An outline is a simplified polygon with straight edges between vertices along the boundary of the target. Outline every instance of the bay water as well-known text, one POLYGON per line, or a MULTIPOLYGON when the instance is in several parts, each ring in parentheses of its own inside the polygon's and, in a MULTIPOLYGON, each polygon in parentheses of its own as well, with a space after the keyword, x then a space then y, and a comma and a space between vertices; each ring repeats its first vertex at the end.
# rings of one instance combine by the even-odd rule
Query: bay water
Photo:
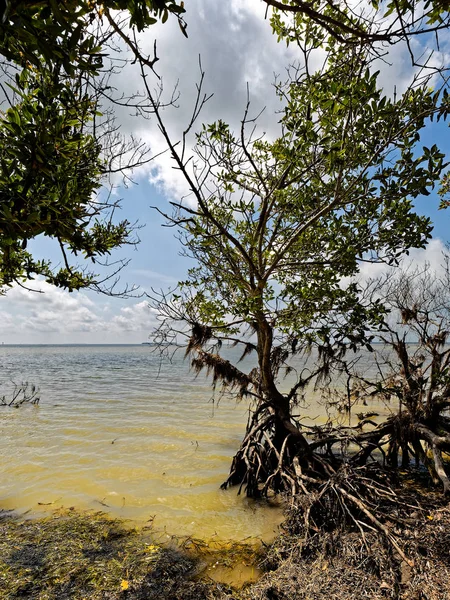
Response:
MULTIPOLYGON (((190 370, 181 350, 165 361, 150 345, 91 346, 86 345, 0 346, 0 393, 10 397, 15 384, 26 382, 38 386, 41 400, 38 406, 24 404, 19 408, 0 406, 0 510, 11 510, 32 517, 60 507, 99 510, 141 524, 151 521, 156 528, 170 534, 209 538, 242 540, 250 537, 273 538, 282 519, 282 508, 278 502, 257 502, 237 494, 237 488, 221 491, 220 484, 227 478, 232 458, 244 436, 248 413, 247 402, 237 403, 233 396, 222 396, 212 390, 210 378, 203 374, 196 377, 190 370)), ((326 412, 318 397, 308 389, 300 411, 316 423, 324 423, 326 412)), ((235 363, 239 357, 239 350, 228 348, 225 353, 235 363)), ((252 358, 248 358, 239 366, 247 372, 253 367, 252 358)), ((372 357, 361 355, 362 362, 370 366, 372 357)), ((373 406, 382 414, 386 406, 373 406)))
POLYGON ((171 361, 163 360, 148 346, 2 346, 0 365, 1 394, 10 397, 14 383, 28 382, 39 387, 39 406, 23 405, 19 408, 0 407, 0 509, 13 510, 31 517, 62 506, 104 511, 142 524, 153 519, 154 526, 171 534, 241 540, 253 536, 269 539, 274 536, 281 518, 281 508, 250 500, 237 494, 237 489, 221 490, 220 485, 227 477, 232 458, 244 434, 249 407, 229 397, 214 397, 210 380, 204 375, 195 377, 181 353, 176 353, 171 361))

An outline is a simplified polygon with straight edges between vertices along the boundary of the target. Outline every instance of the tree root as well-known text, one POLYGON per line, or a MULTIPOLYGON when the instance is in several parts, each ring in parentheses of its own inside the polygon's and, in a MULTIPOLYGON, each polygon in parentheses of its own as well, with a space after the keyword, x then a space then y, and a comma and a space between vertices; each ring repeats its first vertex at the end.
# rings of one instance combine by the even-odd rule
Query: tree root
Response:
MULTIPOLYGON (((355 427, 311 427, 304 439, 308 439, 308 450, 287 430, 281 445, 275 443, 279 436, 279 425, 274 414, 267 410, 261 410, 250 418, 246 436, 234 459, 229 477, 223 484, 223 488, 238 484, 240 494, 243 489, 251 497, 281 493, 287 495, 303 514, 305 537, 321 530, 349 527, 358 530, 365 544, 365 532, 374 530, 380 533, 392 547, 397 555, 412 568, 413 562, 408 558, 385 515, 387 506, 391 516, 406 507, 393 488, 399 474, 399 454, 403 470, 412 464, 426 466, 435 480, 441 482, 445 494, 450 493, 450 479, 441 452, 450 448, 449 424, 440 420, 434 428, 423 422, 415 423, 405 414, 392 417, 369 431, 363 431, 355 427)), ((296 423, 300 436, 304 429, 296 423)))

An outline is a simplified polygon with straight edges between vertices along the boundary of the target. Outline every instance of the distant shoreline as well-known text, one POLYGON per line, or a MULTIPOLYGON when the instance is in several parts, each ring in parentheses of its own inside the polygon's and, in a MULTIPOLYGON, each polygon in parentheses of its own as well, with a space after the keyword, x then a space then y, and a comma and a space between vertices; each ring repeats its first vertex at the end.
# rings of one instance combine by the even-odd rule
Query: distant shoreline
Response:
MULTIPOLYGON (((5 343, 1 342, 0 347, 136 347, 147 346, 154 347, 158 345, 157 343, 153 342, 117 343, 5 343)), ((384 342, 373 341, 370 345, 379 346, 385 345, 384 342)), ((406 344, 417 344, 417 342, 406 342, 406 344)), ((173 346, 178 345, 174 343, 173 346)))

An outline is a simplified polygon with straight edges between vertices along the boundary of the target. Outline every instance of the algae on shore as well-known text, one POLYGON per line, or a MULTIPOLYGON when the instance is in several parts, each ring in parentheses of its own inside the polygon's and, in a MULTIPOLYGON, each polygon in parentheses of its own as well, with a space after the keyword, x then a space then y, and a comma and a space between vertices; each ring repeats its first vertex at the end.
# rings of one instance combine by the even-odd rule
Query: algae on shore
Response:
POLYGON ((197 580, 200 560, 173 545, 160 545, 154 542, 149 529, 138 530, 117 519, 112 519, 103 513, 79 512, 72 510, 61 510, 44 519, 20 520, 6 514, 0 520, 0 600, 29 598, 35 600, 64 600, 68 599, 111 600, 120 599, 135 600, 162 600, 166 598, 199 600, 218 597, 226 591, 221 584, 197 580))
POLYGON ((244 600, 393 600, 448 600, 450 596, 450 506, 445 498, 421 485, 421 481, 404 479, 396 490, 401 502, 385 512, 386 522, 401 541, 403 550, 414 566, 410 567, 378 531, 367 529, 363 535, 353 526, 322 528, 305 536, 303 512, 294 503, 286 516, 283 531, 271 545, 263 549, 255 545, 172 537, 149 526, 141 529, 133 528, 131 523, 111 518, 103 513, 60 510, 45 519, 24 520, 7 513, 0 513, 0 600, 244 600), (255 582, 248 581, 240 590, 236 584, 236 569, 240 565, 261 578, 255 582))

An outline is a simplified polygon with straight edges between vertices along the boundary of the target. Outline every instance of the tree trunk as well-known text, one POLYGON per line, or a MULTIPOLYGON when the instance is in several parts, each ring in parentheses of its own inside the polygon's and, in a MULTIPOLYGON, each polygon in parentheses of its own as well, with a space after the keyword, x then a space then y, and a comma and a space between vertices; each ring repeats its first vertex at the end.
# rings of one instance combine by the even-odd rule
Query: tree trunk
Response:
POLYGON ((292 437, 292 442, 296 444, 303 452, 308 452, 309 448, 308 443, 300 431, 291 420, 291 411, 289 399, 278 390, 274 377, 272 361, 273 339, 273 328, 267 321, 263 313, 260 313, 257 317, 257 348, 258 358, 261 380, 261 391, 265 400, 271 407, 275 418, 274 421, 275 433, 273 442, 278 451, 282 447, 288 435, 292 437))

